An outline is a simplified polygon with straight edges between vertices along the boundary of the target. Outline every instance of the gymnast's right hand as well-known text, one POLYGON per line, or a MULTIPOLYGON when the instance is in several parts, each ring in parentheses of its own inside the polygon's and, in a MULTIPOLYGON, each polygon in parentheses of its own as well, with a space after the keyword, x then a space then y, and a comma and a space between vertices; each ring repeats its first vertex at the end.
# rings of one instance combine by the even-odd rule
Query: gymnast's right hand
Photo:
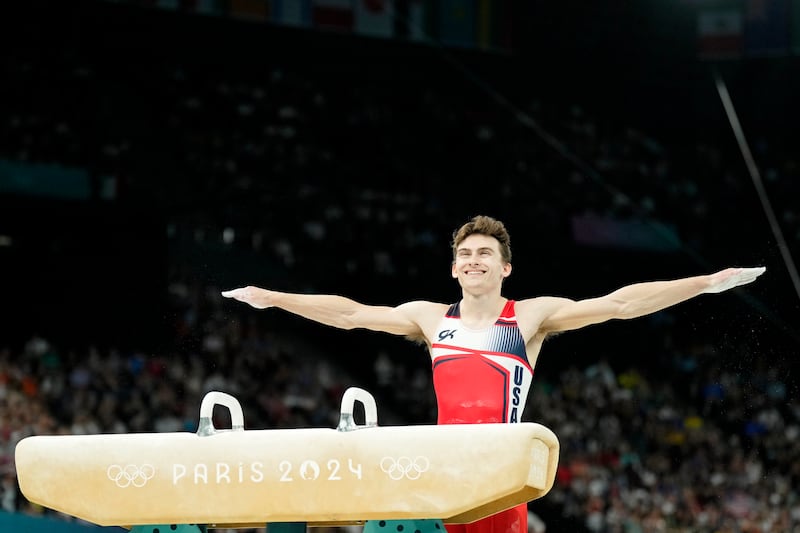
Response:
POLYGON ((258 287, 250 286, 238 288, 227 291, 221 291, 222 297, 231 298, 246 303, 257 309, 264 309, 273 306, 272 299, 272 291, 266 290, 258 287))

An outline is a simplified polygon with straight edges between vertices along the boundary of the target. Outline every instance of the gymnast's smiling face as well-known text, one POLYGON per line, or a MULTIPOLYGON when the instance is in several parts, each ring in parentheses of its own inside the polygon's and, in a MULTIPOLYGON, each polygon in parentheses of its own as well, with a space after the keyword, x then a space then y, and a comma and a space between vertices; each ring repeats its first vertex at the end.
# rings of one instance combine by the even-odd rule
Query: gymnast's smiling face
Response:
POLYGON ((473 293, 486 293, 499 290, 504 279, 511 274, 511 264, 503 259, 500 249, 499 241, 491 236, 475 233, 462 240, 457 246, 451 272, 453 278, 457 279, 463 290, 473 293))

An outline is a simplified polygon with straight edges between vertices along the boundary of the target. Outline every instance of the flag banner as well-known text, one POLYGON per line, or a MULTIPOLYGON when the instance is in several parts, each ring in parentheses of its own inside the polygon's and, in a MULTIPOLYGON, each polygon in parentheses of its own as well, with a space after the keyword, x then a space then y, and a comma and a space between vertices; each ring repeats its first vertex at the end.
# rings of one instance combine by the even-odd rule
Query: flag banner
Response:
MULTIPOLYGON (((426 44, 491 51, 509 51, 513 48, 512 37, 513 0, 102 0, 111 3, 125 3, 136 6, 197 14, 204 14, 244 20, 267 22, 273 25, 339 32, 361 36, 404 40, 426 44)), ((708 33, 710 19, 705 14, 701 26, 708 33)), ((730 25, 730 21, 716 12, 717 22, 730 25)), ((706 35, 706 40, 723 41, 722 35, 706 35)), ((737 29, 741 33, 741 19, 737 29)), ((723 49, 717 44, 715 50, 723 49)))
POLYGON ((767 56, 784 55, 789 51, 790 40, 789 29, 790 31, 789 0, 747 0, 745 6, 744 29, 744 53, 749 56, 767 56))
POLYGON ((228 10, 226 0, 180 0, 180 9, 189 13, 196 13, 210 15, 226 15, 228 10))
POLYGON ((173 10, 177 10, 180 6, 180 0, 157 0, 155 3, 156 6, 162 9, 173 10))
POLYGON ((698 14, 697 21, 698 53, 700 57, 709 59, 732 58, 740 56, 742 51, 743 29, 743 18, 741 10, 736 7, 701 10, 698 14))
POLYGON ((477 0, 476 7, 476 16, 477 46, 482 50, 510 50, 514 47, 512 43, 511 4, 510 0, 477 0))
POLYGON ((493 30, 492 26, 493 20, 493 2, 490 0, 477 0, 476 13, 477 44, 482 49, 486 50, 492 48, 492 40, 493 30))
POLYGON ((311 0, 271 0, 269 12, 270 22, 279 25, 304 28, 311 26, 311 0))
POLYGON ((268 5, 267 0, 230 0, 229 11, 230 16, 241 19, 258 20, 262 21, 267 19, 268 11, 268 5))
POLYGON ((7 193, 84 200, 91 197, 91 188, 90 177, 84 169, 44 164, 32 164, 0 159, 0 193, 7 193))
POLYGON ((792 0, 791 9, 791 24, 790 28, 791 46, 791 51, 795 54, 800 55, 800 0, 792 0))
POLYGON ((432 0, 398 0, 398 17, 405 16, 399 25, 402 30, 397 32, 397 35, 406 37, 408 40, 420 42, 430 42, 438 36, 437 28, 438 12, 434 7, 432 0))
POLYGON ((312 20, 315 27, 322 29, 349 32, 353 30, 354 20, 353 4, 355 0, 313 0, 312 15, 312 20))
POLYGON ((441 43, 447 45, 471 48, 477 46, 476 16, 476 0, 441 0, 439 12, 439 39, 441 43))
POLYGON ((389 38, 394 36, 395 12, 395 4, 394 0, 355 0, 355 11, 354 15, 355 23, 355 32, 361 35, 376 37, 389 38))

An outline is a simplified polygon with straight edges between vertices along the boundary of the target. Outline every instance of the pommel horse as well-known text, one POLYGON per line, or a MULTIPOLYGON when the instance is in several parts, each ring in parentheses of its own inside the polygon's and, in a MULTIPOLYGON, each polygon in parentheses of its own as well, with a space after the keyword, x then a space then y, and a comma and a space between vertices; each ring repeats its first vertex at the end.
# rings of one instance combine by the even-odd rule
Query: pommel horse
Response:
POLYGON ((366 520, 441 518, 446 523, 468 523, 545 495, 554 483, 560 443, 552 431, 537 423, 397 426, 378 427, 375 400, 365 389, 349 388, 342 398, 340 421, 337 428, 245 430, 241 406, 233 396, 217 391, 209 392, 201 402, 198 433, 180 432, 26 437, 16 445, 15 457, 19 486, 24 496, 30 501, 102 526, 121 526, 137 532, 152 532, 154 524, 166 524, 160 531, 198 531, 208 528, 235 528, 289 525, 330 526, 361 524, 366 520), (211 418, 216 404, 230 410, 232 429, 216 429, 211 418), (357 425, 354 416, 355 400, 364 405, 365 425, 357 425))

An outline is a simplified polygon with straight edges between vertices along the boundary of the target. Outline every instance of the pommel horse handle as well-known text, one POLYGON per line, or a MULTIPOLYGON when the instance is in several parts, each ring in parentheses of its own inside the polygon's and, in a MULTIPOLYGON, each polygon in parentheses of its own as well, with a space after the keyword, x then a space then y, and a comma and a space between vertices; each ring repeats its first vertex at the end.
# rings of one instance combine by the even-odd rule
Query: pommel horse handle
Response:
POLYGON ((362 428, 377 427, 377 407, 373 396, 365 390, 357 387, 350 387, 345 392, 342 399, 340 421, 338 425, 337 430, 342 432, 351 431, 362 428), (355 401, 359 401, 363 405, 365 412, 365 426, 359 426, 355 423, 354 414, 355 401))
MULTIPOLYGON (((345 432, 353 431, 362 428, 377 427, 377 410, 376 403, 373 396, 366 390, 356 387, 350 387, 345 392, 342 399, 340 411, 340 420, 336 431, 345 432), (355 401, 361 402, 364 408, 365 414, 365 426, 358 426, 355 422, 354 415, 355 401)), ((305 533, 308 528, 307 522, 278 522, 266 524, 267 533, 305 533)))
POLYGON ((214 435, 217 431, 213 424, 213 409, 215 405, 221 405, 229 409, 232 424, 231 431, 244 431, 244 419, 242 409, 240 403, 232 395, 217 391, 211 391, 206 394, 201 402, 199 423, 197 432, 198 436, 209 436, 214 435))

